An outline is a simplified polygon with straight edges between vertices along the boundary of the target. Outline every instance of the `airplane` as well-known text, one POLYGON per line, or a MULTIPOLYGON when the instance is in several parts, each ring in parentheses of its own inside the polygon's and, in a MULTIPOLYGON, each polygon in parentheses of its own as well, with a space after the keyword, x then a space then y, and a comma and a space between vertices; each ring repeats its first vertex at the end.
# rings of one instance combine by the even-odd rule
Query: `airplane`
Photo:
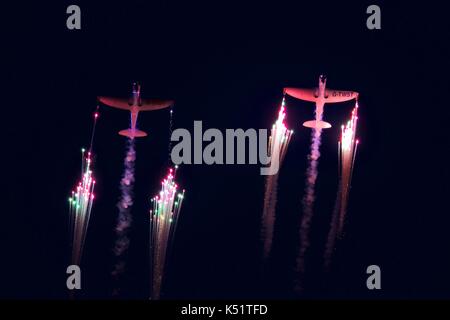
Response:
POLYGON ((133 83, 132 95, 130 99, 116 98, 100 96, 97 99, 105 105, 116 108, 130 111, 131 119, 131 126, 129 129, 121 130, 118 134, 124 136, 134 139, 136 137, 143 137, 148 136, 146 132, 139 130, 136 127, 138 115, 140 111, 151 111, 166 108, 173 105, 173 101, 169 100, 160 100, 154 99, 150 100, 142 99, 140 90, 141 88, 139 83, 133 83))
MULTIPOLYGON (((322 119, 323 111, 325 103, 334 103, 348 101, 354 99, 358 99, 359 93, 352 91, 334 90, 326 88, 326 76, 320 74, 319 80, 319 84, 318 88, 311 89, 293 88, 284 88, 284 93, 296 98, 299 99, 316 103, 316 119, 322 119)), ((314 120, 310 121, 303 122, 303 126, 310 128, 322 129, 331 128, 331 124, 327 122, 320 120, 314 120)))

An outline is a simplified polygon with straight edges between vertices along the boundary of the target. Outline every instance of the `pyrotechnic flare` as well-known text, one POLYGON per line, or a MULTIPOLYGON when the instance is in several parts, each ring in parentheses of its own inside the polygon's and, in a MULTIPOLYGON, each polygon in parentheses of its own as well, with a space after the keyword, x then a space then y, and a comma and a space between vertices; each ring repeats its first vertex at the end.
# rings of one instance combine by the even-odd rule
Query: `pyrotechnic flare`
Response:
POLYGON ((153 208, 150 212, 150 250, 151 286, 150 291, 151 299, 158 300, 160 296, 165 267, 167 263, 167 254, 168 248, 173 240, 176 227, 184 196, 184 189, 181 193, 177 193, 178 186, 175 181, 175 171, 170 168, 168 174, 161 184, 161 190, 152 200, 153 208))
POLYGON ((357 102, 352 112, 351 119, 347 122, 346 126, 342 125, 342 129, 340 145, 340 161, 341 165, 340 186, 341 190, 340 199, 339 224, 338 233, 339 237, 342 234, 349 195, 354 164, 359 140, 355 139, 358 118, 357 114, 358 110, 358 105, 357 102))
POLYGON ((82 254, 91 211, 94 199, 93 190, 94 192, 95 181, 91 167, 91 154, 89 151, 86 156, 85 149, 82 149, 82 169, 81 178, 77 186, 69 199, 72 240, 72 264, 80 266, 80 263, 82 254))
POLYGON ((83 250, 88 226, 94 198, 94 194, 95 180, 92 169, 92 149, 97 119, 99 115, 97 111, 94 114, 94 122, 91 137, 89 150, 86 154, 85 148, 82 149, 81 174, 80 180, 69 198, 70 227, 72 243, 72 264, 76 265, 80 265, 83 250))
MULTIPOLYGON (((267 175, 266 181, 262 222, 261 236, 263 243, 263 259, 266 260, 269 256, 272 246, 273 234, 275 219, 275 214, 277 198, 277 194, 278 172, 273 175, 267 175)), ((272 161, 278 161, 278 166, 280 166, 285 156, 290 139, 293 132, 292 130, 288 130, 284 122, 286 117, 285 106, 285 101, 284 97, 279 111, 277 120, 273 125, 271 131, 271 135, 269 139, 269 144, 268 148, 272 161)))
POLYGON ((333 252, 336 237, 340 237, 342 235, 349 196, 350 189, 353 170, 357 149, 359 141, 355 139, 358 116, 358 104, 357 102, 352 112, 351 118, 346 125, 341 127, 341 136, 338 145, 339 175, 339 185, 329 234, 325 254, 325 267, 328 268, 331 262, 332 250, 333 252))
MULTIPOLYGON (((117 205, 119 212, 115 231, 116 231, 117 238, 114 249, 114 252, 117 257, 121 257, 128 248, 129 244, 128 232, 132 222, 131 208, 133 204, 133 190, 135 178, 134 177, 134 169, 136 156, 134 148, 134 138, 128 138, 127 143, 127 150, 124 162, 124 172, 120 184, 121 196, 117 205)), ((116 265, 111 275, 117 276, 124 271, 125 263, 124 261, 119 261, 116 265)))

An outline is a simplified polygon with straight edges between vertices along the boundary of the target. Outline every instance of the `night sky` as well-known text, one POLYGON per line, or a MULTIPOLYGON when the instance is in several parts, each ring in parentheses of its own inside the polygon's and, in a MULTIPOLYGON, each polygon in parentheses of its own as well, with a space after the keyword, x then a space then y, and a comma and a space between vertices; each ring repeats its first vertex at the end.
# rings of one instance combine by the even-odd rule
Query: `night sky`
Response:
MULTIPOLYGON (((368 1, 356 5, 318 2, 287 4, 232 5, 227 2, 196 5, 189 1, 179 5, 169 1, 127 1, 120 4, 77 2, 82 12, 82 30, 73 31, 66 29, 66 7, 73 2, 64 1, 57 4, 17 4, 5 11, 2 41, 2 75, 4 79, 2 111, 3 140, 2 239, 0 298, 67 299, 66 268, 69 263, 68 197, 79 176, 81 147, 88 147, 97 95, 128 97, 133 81, 141 82, 143 98, 175 99, 173 127, 193 130, 193 120, 201 120, 206 128, 270 128, 276 117, 284 87, 316 87, 320 73, 327 74, 329 88, 359 91, 360 119, 357 135, 360 139, 343 241, 338 242, 330 274, 322 273, 322 258, 337 188, 337 143, 341 124, 349 117, 354 102, 326 105, 324 118, 334 126, 323 132, 315 211, 311 231, 311 246, 307 254, 307 278, 303 295, 293 292, 295 258, 297 254, 310 132, 300 124, 313 118, 314 104, 287 97, 287 124, 294 132, 280 175, 273 250, 268 269, 263 277, 260 253, 260 227, 264 190, 264 177, 259 175, 260 165, 182 165, 176 178, 186 193, 163 293, 165 299, 349 298, 353 299, 450 298, 450 231, 449 184, 448 81, 449 33, 444 10, 438 7, 400 6, 379 2, 382 14, 382 30, 369 31, 366 27, 368 1), (381 267, 382 290, 369 291, 366 287, 366 268, 373 263, 381 267)), ((114 231, 126 140, 116 133, 129 125, 129 115, 122 111, 101 106, 94 146, 97 199, 94 204, 82 262, 82 287, 79 298, 109 298, 117 283, 112 280, 114 231)), ((148 210, 169 165, 169 110, 140 113, 137 126, 150 135, 137 141, 135 200, 126 271, 120 284, 122 299, 147 299, 149 290, 148 210)))

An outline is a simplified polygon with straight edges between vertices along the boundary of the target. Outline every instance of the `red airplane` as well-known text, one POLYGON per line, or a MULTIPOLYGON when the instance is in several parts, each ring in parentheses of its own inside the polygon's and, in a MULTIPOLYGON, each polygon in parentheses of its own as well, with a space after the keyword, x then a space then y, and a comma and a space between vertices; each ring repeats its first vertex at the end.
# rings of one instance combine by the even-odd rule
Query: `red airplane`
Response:
MULTIPOLYGON (((356 98, 357 100, 359 92, 338 90, 326 89, 326 78, 323 74, 319 78, 319 87, 314 89, 288 88, 284 88, 284 92, 289 95, 295 98, 316 103, 316 114, 317 118, 322 118, 323 111, 325 103, 334 103, 348 101, 356 98)), ((319 121, 313 120, 311 121, 307 121, 303 123, 303 126, 310 128, 316 128, 320 129, 331 128, 331 124, 324 121, 319 121)))
POLYGON ((154 99, 150 100, 142 99, 140 95, 140 85, 134 82, 133 87, 132 95, 130 99, 117 98, 105 97, 102 96, 97 98, 99 101, 108 106, 124 110, 130 111, 131 117, 131 126, 129 129, 121 130, 119 134, 133 139, 136 137, 143 137, 148 136, 146 132, 139 130, 136 127, 138 115, 140 111, 151 111, 166 108, 173 105, 173 101, 169 100, 158 100, 154 99))

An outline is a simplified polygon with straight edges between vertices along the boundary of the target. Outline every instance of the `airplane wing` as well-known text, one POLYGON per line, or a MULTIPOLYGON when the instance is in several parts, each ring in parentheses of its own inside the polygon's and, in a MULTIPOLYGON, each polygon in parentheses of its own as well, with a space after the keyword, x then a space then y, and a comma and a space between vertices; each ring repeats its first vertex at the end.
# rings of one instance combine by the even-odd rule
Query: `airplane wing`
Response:
POLYGON ((317 100, 316 93, 316 89, 311 89, 291 88, 284 88, 284 92, 289 95, 298 99, 304 100, 307 101, 314 102, 317 100))
POLYGON ((348 101, 357 98, 359 94, 359 92, 338 90, 326 89, 326 97, 325 101, 328 103, 332 103, 348 101))
POLYGON ((141 99, 141 104, 139 108, 139 111, 149 111, 163 109, 169 107, 175 102, 171 100, 167 100, 149 99, 151 100, 145 99, 141 99))
POLYGON ((116 98, 108 97, 98 97, 98 100, 104 104, 108 106, 120 109, 127 110, 131 110, 131 106, 129 104, 127 99, 116 98))

